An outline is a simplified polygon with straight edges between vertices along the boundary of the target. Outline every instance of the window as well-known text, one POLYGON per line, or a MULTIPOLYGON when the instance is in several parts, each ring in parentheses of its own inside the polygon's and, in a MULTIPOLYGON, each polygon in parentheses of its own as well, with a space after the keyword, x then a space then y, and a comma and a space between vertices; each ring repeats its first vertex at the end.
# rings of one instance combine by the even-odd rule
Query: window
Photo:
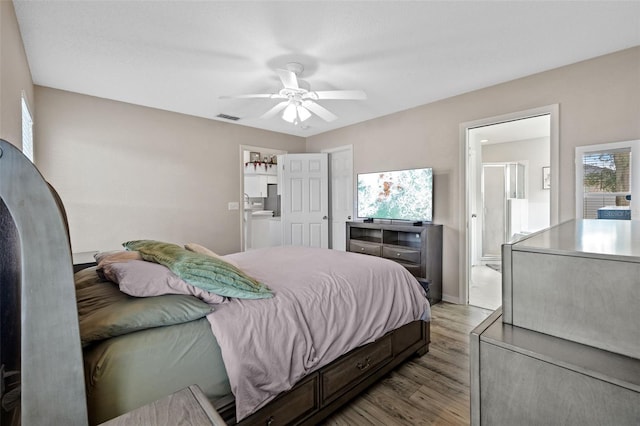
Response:
POLYGON ((636 160, 640 165, 640 153, 639 149, 640 141, 630 141, 601 145, 576 147, 576 212, 578 218, 590 219, 603 218, 608 214, 621 217, 630 218, 631 214, 632 187, 640 185, 633 185, 633 179, 638 177, 639 172, 634 173, 632 165, 634 151, 636 160))
POLYGON ((599 208, 611 206, 626 207, 630 204, 626 197, 630 197, 630 176, 631 148, 622 148, 624 149, 584 153, 582 158, 583 172, 583 218, 597 218, 597 212, 599 208))
POLYGON ((27 104, 24 92, 23 91, 22 98, 22 151, 33 163, 34 159, 33 134, 33 124, 32 117, 27 104))

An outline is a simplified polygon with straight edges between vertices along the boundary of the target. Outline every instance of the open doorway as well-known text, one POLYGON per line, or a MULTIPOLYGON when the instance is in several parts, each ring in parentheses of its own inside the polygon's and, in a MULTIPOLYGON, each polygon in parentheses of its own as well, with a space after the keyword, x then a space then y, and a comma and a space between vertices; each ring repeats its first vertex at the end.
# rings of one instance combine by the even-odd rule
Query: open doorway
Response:
POLYGON ((280 208, 280 189, 278 184, 277 161, 278 155, 286 154, 286 151, 254 146, 240 145, 241 168, 242 174, 240 191, 242 201, 239 205, 241 220, 241 251, 271 246, 280 245, 281 235, 280 208))
POLYGON ((542 112, 537 114, 525 114, 502 120, 489 120, 467 127, 466 138, 468 157, 466 165, 467 177, 467 248, 465 264, 465 295, 469 304, 494 310, 502 305, 502 279, 501 248, 503 244, 549 226, 557 220, 552 213, 553 198, 548 179, 553 161, 551 113, 542 112))

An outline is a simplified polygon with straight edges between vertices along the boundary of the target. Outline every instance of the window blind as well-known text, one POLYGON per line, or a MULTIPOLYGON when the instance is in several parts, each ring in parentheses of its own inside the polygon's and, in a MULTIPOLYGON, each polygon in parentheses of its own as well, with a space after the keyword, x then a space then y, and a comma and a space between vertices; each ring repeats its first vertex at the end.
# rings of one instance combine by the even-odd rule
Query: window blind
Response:
POLYGON ((583 218, 588 219, 597 218, 597 210, 602 207, 615 206, 630 206, 627 197, 631 192, 631 148, 625 148, 596 151, 585 153, 582 158, 583 172, 583 218))

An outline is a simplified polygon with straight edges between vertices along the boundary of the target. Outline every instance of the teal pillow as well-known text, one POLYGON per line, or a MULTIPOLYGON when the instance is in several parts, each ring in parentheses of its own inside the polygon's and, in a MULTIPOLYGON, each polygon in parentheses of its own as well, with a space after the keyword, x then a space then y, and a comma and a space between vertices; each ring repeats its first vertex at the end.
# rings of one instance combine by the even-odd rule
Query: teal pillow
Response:
POLYGON ((75 274, 77 306, 81 341, 84 347, 92 342, 106 339, 150 328, 173 325, 200 319, 214 310, 211 306, 197 298, 189 295, 167 295, 139 298, 129 296, 121 292, 115 283, 101 279, 98 275, 95 266, 81 271, 75 274))
POLYGON ((274 297, 272 291, 265 285, 257 281, 229 263, 221 259, 190 251, 185 249, 181 246, 174 244, 150 240, 138 240, 122 243, 127 250, 139 252, 144 260, 162 264, 183 280, 196 287, 222 296, 249 299, 258 299, 274 297))

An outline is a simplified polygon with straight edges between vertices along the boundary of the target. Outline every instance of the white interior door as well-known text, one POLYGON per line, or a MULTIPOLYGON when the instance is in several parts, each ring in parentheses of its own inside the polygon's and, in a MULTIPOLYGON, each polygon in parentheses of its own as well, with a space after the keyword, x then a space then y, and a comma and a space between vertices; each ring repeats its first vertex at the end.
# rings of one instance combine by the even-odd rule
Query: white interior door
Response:
POLYGON ((501 246, 504 241, 505 225, 505 208, 506 204, 505 191, 505 165, 493 165, 485 164, 483 167, 482 186, 483 202, 483 222, 482 255, 483 259, 496 259, 500 258, 501 252, 501 246))
POLYGON ((324 153, 317 154, 289 154, 282 156, 281 173, 282 178, 281 213, 283 245, 292 245, 329 248, 328 217, 329 213, 328 202, 328 154, 324 153))
POLYGON ((329 163, 331 212, 330 217, 331 221, 330 234, 330 248, 337 250, 346 251, 346 222, 352 220, 354 204, 353 203, 353 150, 351 145, 323 151, 329 153, 329 163))

